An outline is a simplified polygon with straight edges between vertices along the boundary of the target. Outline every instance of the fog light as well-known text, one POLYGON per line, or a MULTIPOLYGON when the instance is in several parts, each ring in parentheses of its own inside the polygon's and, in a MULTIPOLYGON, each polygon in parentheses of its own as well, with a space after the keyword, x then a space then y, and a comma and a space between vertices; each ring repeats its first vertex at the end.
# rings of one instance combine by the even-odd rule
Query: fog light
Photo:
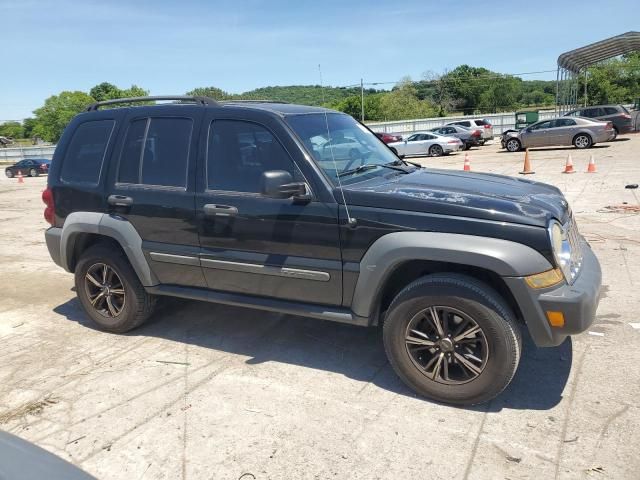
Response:
POLYGON ((547 311, 546 313, 548 320, 549 324, 553 327, 563 327, 565 323, 564 317, 562 312, 552 311, 547 311))
POLYGON ((557 284, 561 282, 564 278, 564 277, 560 269, 557 268, 536 274, 525 277, 526 283, 532 288, 537 289, 549 287, 557 284))

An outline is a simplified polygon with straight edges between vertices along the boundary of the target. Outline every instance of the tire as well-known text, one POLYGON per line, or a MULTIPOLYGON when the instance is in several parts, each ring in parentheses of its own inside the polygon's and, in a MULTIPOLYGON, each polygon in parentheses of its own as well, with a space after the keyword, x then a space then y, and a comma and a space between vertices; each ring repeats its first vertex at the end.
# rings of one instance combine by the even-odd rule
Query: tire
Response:
POLYGON ((75 286, 78 297, 86 313, 101 330, 117 333, 125 333, 139 326, 152 314, 155 303, 155 297, 148 295, 126 257, 120 250, 105 244, 97 244, 89 248, 81 255, 75 270, 75 286), (109 296, 112 298, 109 305, 104 294, 96 303, 94 308, 90 294, 95 299, 96 292, 105 291, 92 282, 88 281, 88 273, 96 280, 103 284, 101 276, 102 266, 106 266, 117 274, 107 278, 109 296), (115 316, 111 310, 112 305, 116 312, 121 307, 115 316), (116 294, 116 290, 124 292, 116 294))
POLYGON ((610 141, 614 141, 616 140, 619 133, 618 129, 614 126, 613 128, 614 132, 614 135, 610 141))
POLYGON ((573 140, 573 145, 578 149, 585 149, 590 148, 593 144, 592 138, 587 134, 583 133, 580 133, 575 136, 573 140))
POLYGON ((513 314, 502 298, 489 286, 471 277, 454 273, 429 275, 412 282, 397 295, 388 309, 383 328, 383 338, 386 354, 394 370, 403 381, 418 394, 439 402, 460 405, 471 405, 485 402, 495 397, 507 387, 515 374, 519 363, 522 343, 520 331, 513 314), (436 339, 437 333, 435 329, 423 336, 413 333, 426 326, 435 325, 430 319, 429 307, 435 307, 438 317, 450 319, 439 324, 448 324, 443 336, 436 339), (405 340, 408 334, 414 339, 438 342, 434 348, 411 344, 405 340), (458 336, 479 327, 471 336, 457 340, 458 336), (451 340, 446 334, 456 327, 460 329, 451 334, 451 340), (433 372, 427 368, 435 358, 433 372), (464 366, 464 363, 471 364, 478 372, 464 366), (434 374, 438 363, 441 369, 434 374))
POLYGON ((36 169, 32 168, 29 172, 29 176, 34 177, 38 177, 39 175, 38 171, 36 169))
POLYGON ((471 149, 471 145, 470 144, 465 142, 464 145, 463 150, 466 151, 471 149))
POLYGON ((4 171, 6 172, 5 173, 8 178, 13 178, 14 176, 14 174, 12 170, 8 169, 4 171))
POLYGON ((517 152, 521 150, 522 146, 521 142, 518 139, 514 138, 509 138, 505 143, 505 147, 509 152, 513 153, 517 152))
POLYGON ((440 145, 436 144, 434 145, 433 145, 429 148, 428 153, 431 156, 442 156, 444 152, 442 147, 440 145))

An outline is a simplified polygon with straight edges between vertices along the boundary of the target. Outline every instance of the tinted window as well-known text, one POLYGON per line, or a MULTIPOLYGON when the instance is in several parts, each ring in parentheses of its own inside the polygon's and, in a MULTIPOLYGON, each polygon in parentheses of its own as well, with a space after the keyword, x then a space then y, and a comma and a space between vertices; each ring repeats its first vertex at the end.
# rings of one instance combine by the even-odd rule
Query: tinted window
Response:
POLYGON ((576 121, 572 119, 566 118, 562 118, 564 119, 559 119, 555 120, 553 127, 561 127, 574 126, 576 125, 576 121))
POLYGON ((420 135, 416 134, 412 135, 406 140, 409 141, 415 141, 419 140, 420 135))
POLYGON ((111 120, 83 122, 75 131, 65 155, 60 176, 61 180, 65 182, 82 183, 94 185, 98 183, 105 153, 115 122, 111 120))
MULTIPOLYGON (((209 190, 216 190, 261 193, 260 184, 262 172, 273 170, 284 170, 294 175, 294 167, 289 155, 275 137, 266 129, 259 125, 243 121, 225 120, 215 120, 210 126, 207 155, 207 185, 209 190)), ((331 140, 334 146, 349 144, 352 140, 345 137, 336 137, 331 140)))
POLYGON ((462 122, 457 122, 456 125, 460 125, 468 127, 472 126, 470 125, 472 124, 468 121, 464 121, 462 122))
POLYGON ((604 108, 606 116, 607 115, 612 115, 620 113, 617 108, 611 107, 606 107, 604 108))
POLYGON ((127 183, 179 187, 186 187, 188 157, 193 123, 191 119, 183 118, 152 118, 137 120, 132 122, 127 133, 121 156, 118 178, 119 183, 127 183))
POLYGON ((582 111, 584 117, 593 118, 603 115, 602 109, 598 108, 588 108, 582 111))
POLYGON ((531 130, 535 130, 544 129, 550 128, 551 124, 551 121, 546 121, 532 126, 531 129, 531 130))
POLYGON ((139 183, 140 173, 140 169, 141 151, 148 120, 148 119, 137 120, 131 123, 127 132, 120 160, 118 176, 118 182, 135 184, 139 183))
POLYGON ((475 120, 475 122, 477 126, 490 125, 490 123, 485 120, 475 120))

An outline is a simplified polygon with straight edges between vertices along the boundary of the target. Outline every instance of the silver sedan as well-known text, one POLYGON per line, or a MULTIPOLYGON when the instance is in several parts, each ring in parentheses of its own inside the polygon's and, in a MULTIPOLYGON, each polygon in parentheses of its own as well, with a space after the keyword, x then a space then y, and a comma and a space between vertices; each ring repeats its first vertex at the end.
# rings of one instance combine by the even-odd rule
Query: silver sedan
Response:
POLYGON ((519 131, 509 131, 504 133, 501 142, 503 147, 510 152, 516 152, 524 148, 528 148, 552 146, 574 146, 579 149, 589 148, 596 143, 609 141, 614 137, 615 131, 611 122, 602 122, 580 117, 569 118, 564 117, 548 120, 544 120, 533 124, 519 131))
POLYGON ((464 148, 462 141, 458 138, 441 135, 431 132, 416 132, 402 141, 388 143, 387 146, 399 155, 412 156, 410 155, 423 156, 439 156, 460 150, 464 148))

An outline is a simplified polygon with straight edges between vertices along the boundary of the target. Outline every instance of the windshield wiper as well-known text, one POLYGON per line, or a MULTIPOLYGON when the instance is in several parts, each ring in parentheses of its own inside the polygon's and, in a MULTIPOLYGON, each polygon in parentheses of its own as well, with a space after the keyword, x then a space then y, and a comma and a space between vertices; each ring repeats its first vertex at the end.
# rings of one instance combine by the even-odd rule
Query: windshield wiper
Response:
POLYGON ((391 169, 405 173, 409 173, 408 171, 400 167, 393 164, 365 164, 356 168, 347 170, 341 172, 336 176, 341 177, 354 174, 359 173, 379 167, 387 168, 391 169))
POLYGON ((405 165, 410 166, 408 165, 414 166, 418 168, 423 168, 420 164, 412 162, 410 162, 402 158, 403 159, 399 158, 398 159, 391 162, 387 165, 392 165, 396 166, 405 165))

